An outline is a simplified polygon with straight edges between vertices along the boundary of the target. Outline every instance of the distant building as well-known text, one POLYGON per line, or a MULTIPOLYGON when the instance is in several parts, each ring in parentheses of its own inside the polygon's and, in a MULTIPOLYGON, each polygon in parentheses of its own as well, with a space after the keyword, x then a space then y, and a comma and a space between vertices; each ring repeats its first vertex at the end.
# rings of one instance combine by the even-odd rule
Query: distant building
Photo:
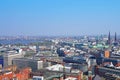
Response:
POLYGON ((117 39, 117 35, 115 31, 115 38, 114 40, 116 43, 117 39))
POLYGON ((114 46, 118 46, 117 35, 115 31, 114 43, 113 42, 114 46))
POLYGON ((109 44, 110 46, 111 42, 111 38, 110 31, 108 35, 108 40, 107 44, 109 44))

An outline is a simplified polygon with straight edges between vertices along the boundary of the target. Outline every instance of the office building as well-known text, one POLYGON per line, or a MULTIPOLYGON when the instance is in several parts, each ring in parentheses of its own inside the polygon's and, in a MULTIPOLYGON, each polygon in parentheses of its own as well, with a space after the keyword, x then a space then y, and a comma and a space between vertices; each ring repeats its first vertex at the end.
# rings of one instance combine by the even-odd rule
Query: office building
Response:
POLYGON ((14 64, 11 63, 13 62, 11 61, 15 58, 20 58, 24 57, 22 53, 18 53, 17 51, 6 51, 8 52, 4 53, 3 58, 3 60, 4 64, 3 62, 4 65, 2 66, 6 67, 14 64))
POLYGON ((32 59, 24 58, 17 58, 13 59, 13 65, 16 65, 19 69, 27 67, 29 67, 33 70, 32 71, 40 70, 39 69, 43 68, 43 61, 36 60, 32 59))

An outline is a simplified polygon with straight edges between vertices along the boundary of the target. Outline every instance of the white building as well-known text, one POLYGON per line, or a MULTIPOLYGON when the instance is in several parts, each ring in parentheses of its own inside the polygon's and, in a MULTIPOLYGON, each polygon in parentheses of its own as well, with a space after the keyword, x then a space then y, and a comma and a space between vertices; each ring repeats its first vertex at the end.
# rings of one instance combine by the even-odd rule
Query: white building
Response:
POLYGON ((44 80, 43 76, 33 76, 33 79, 31 80, 44 80))
POLYGON ((73 77, 69 77, 64 80, 76 80, 78 79, 73 77))
POLYGON ((58 64, 51 66, 46 68, 46 69, 54 71, 61 71, 70 72, 72 68, 70 67, 64 66, 60 64, 58 64))

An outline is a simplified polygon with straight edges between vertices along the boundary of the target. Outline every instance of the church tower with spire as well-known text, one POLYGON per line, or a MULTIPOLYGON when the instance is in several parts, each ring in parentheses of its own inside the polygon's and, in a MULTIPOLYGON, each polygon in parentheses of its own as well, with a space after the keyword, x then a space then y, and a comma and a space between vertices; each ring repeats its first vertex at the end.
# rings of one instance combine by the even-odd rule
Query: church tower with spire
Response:
POLYGON ((108 43, 110 46, 111 42, 111 37, 110 32, 109 30, 108 39, 108 43))
POLYGON ((117 35, 115 31, 115 37, 114 42, 118 41, 117 40, 117 35))
POLYGON ((117 37, 117 33, 115 32, 114 42, 114 46, 118 46, 117 37))

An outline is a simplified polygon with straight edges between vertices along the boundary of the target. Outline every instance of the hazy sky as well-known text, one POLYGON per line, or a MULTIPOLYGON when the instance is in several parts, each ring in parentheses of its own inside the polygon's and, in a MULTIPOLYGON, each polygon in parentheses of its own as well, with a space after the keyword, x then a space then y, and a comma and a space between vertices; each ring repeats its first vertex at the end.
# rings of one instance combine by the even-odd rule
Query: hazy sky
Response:
POLYGON ((35 36, 42 35, 81 35, 104 34, 108 34, 108 33, 110 30, 113 35, 115 31, 118 34, 120 34, 120 0, 0 0, 0 35, 33 35, 31 36, 37 35, 35 36))

